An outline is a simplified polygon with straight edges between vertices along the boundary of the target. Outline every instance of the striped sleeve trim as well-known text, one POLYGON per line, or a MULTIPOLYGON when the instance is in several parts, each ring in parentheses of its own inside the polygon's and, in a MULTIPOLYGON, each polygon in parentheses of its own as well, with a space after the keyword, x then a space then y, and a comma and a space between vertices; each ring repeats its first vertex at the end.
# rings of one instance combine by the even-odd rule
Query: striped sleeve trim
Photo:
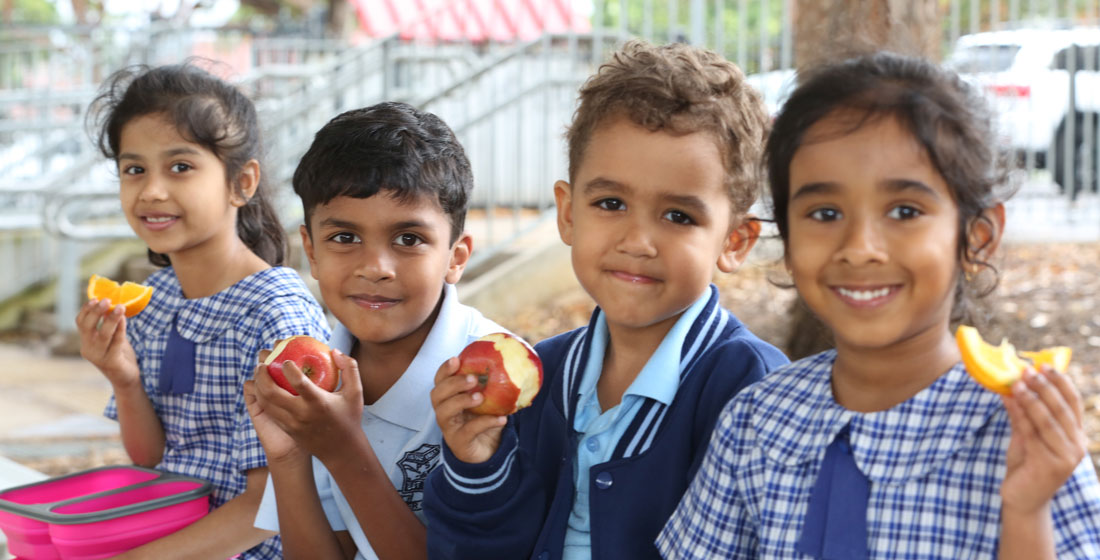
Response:
POLYGON ((447 461, 447 455, 443 455, 442 460, 445 476, 453 488, 461 492, 473 495, 484 494, 497 489, 507 480, 514 462, 517 448, 513 448, 505 458, 498 470, 486 476, 476 478, 459 475, 447 461))

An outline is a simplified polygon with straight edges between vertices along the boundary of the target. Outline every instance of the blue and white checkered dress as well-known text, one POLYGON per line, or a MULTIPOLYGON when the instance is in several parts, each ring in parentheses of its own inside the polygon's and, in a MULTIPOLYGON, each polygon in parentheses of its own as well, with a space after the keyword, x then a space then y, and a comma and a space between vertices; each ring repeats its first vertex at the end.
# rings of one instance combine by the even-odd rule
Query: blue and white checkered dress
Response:
MULTIPOLYGON (((828 351, 778 369, 731 400, 719 420, 703 465, 656 544, 665 558, 742 558, 805 559, 796 549, 813 486, 826 449, 842 428, 849 425, 855 462, 872 483, 867 515, 869 556, 882 559, 964 559, 996 557, 1000 527, 1000 488, 1005 472, 1005 455, 1010 435, 1008 417, 998 397, 971 380, 960 363, 915 396, 889 410, 858 414, 835 403, 829 382, 836 351, 828 351)), ((1052 501, 1058 559, 1100 559, 1100 484, 1087 456, 1052 501)))
MULTIPOLYGON (((302 333, 327 341, 330 332, 324 313, 294 270, 277 266, 256 273, 220 292, 205 298, 185 299, 172 267, 155 272, 146 283, 155 289, 149 305, 141 314, 127 320, 127 336, 137 355, 144 387, 163 426, 167 442, 159 468, 210 480, 214 486, 210 504, 216 508, 245 491, 247 471, 268 464, 243 401, 242 383, 253 375, 259 349, 271 348, 275 340, 302 333), (195 343, 195 374, 193 391, 185 393, 161 393, 157 384, 167 343, 173 328, 184 338, 195 343)), ((241 558, 279 558, 280 548, 276 538, 246 552, 241 558)), ((117 411, 113 395, 103 414, 117 421, 117 411)))

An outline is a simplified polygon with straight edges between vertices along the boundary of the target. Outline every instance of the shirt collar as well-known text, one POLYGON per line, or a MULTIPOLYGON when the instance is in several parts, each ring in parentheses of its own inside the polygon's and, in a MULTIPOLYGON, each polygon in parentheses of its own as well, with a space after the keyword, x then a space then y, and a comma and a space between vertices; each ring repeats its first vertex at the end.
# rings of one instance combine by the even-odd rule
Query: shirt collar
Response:
POLYGON ((448 359, 459 354, 468 342, 470 334, 476 326, 470 324, 474 318, 471 313, 464 313, 465 308, 458 303, 457 292, 454 285, 445 283, 439 312, 430 331, 408 368, 398 379, 375 403, 366 406, 365 410, 387 421, 418 432, 434 421, 434 415, 428 395, 434 385, 434 377, 440 365, 448 359))
POLYGON ((831 370, 837 354, 830 350, 790 365, 768 376, 752 389, 755 405, 752 424, 765 455, 772 461, 789 465, 822 460, 825 449, 845 425, 850 425, 850 438, 856 462, 862 472, 877 483, 900 484, 930 473, 971 442, 996 413, 1004 413, 999 397, 972 381, 961 364, 956 364, 929 386, 909 399, 887 410, 870 413, 859 413, 845 409, 834 401, 831 388, 831 370))
MULTIPOLYGON (((711 298, 711 293, 708 289, 687 309, 681 315, 662 341, 634 380, 624 392, 623 399, 630 395, 652 399, 667 405, 672 403, 680 383, 682 348, 690 329, 711 298)), ((608 337, 608 330, 605 314, 600 313, 591 332, 592 343, 585 366, 580 392, 583 396, 593 394, 602 368, 608 337)))
MULTIPOLYGON (((169 306, 165 309, 172 315, 162 327, 166 328, 174 320, 175 326, 182 337, 196 343, 204 343, 217 337, 237 323, 251 308, 277 297, 307 293, 304 283, 294 270, 286 267, 271 267, 254 273, 221 291, 206 297, 193 299, 184 298, 173 270, 169 269, 174 290, 168 291, 158 303, 169 306)), ((152 297, 158 296, 156 288, 152 297)))

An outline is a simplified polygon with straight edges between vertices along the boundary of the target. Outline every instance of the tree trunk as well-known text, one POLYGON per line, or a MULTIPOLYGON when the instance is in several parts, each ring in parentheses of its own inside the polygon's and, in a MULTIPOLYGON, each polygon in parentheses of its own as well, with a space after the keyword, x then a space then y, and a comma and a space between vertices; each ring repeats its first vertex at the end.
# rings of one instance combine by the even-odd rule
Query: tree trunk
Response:
MULTIPOLYGON (((878 50, 887 50, 937 60, 941 58, 940 9, 937 0, 787 0, 794 2, 794 50, 796 67, 800 70, 878 50)), ((799 297, 793 303, 789 311, 793 318, 785 349, 792 360, 808 356, 832 347, 834 343, 831 334, 799 297)))

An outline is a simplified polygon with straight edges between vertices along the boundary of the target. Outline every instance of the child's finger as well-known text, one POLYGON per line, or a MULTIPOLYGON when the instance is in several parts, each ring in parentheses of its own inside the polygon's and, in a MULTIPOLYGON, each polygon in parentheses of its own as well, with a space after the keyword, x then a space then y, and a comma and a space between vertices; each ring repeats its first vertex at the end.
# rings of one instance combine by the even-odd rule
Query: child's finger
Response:
POLYGON ((444 433, 454 432, 460 429, 469 421, 467 409, 480 404, 483 400, 481 393, 458 393, 434 406, 437 422, 444 433))
POLYGON ((477 386, 477 380, 475 376, 471 375, 452 375, 437 382, 436 386, 430 391, 430 397, 432 402, 433 408, 438 408, 440 404, 451 399, 457 395, 467 392, 477 386))
POLYGON ((340 384, 335 392, 342 393, 346 393, 360 399, 362 398, 362 379, 360 375, 357 361, 344 353, 337 349, 332 349, 331 353, 335 365, 340 371, 340 384))
POLYGON ((458 371, 459 361, 457 357, 452 357, 444 362, 437 370, 434 380, 435 384, 438 386, 443 380, 453 376, 458 371))
POLYGON ((1080 425, 1083 423, 1083 404, 1078 391, 1069 376, 1059 372, 1048 365, 1043 365, 1039 374, 1046 378, 1058 391, 1064 399, 1067 406, 1072 411, 1075 424, 1080 425))
POLYGON ((1030 370, 1024 377, 1025 381, 1030 389, 1041 399, 1046 406, 1046 412, 1057 424, 1060 429, 1069 439, 1070 435, 1076 432, 1080 426, 1072 406, 1067 400, 1060 387, 1051 382, 1048 376, 1030 370))
MULTIPOLYGON (((1037 438, 1052 452, 1057 455, 1062 455, 1070 446, 1070 439, 1048 404, 1046 400, 1036 389, 1029 378, 1036 375, 1031 369, 1024 372, 1024 385, 1018 383, 1013 386, 1013 394, 1028 419, 1034 427, 1037 438)), ((1047 384, 1039 387, 1045 394, 1055 390, 1047 384)))
POLYGON ((457 430, 459 437, 467 441, 473 441, 477 436, 494 429, 499 429, 507 423, 507 416, 479 415, 473 415, 474 417, 468 420, 457 430))
POLYGON ((268 357, 271 353, 271 349, 261 349, 258 353, 257 361, 261 364, 266 361, 268 357))

